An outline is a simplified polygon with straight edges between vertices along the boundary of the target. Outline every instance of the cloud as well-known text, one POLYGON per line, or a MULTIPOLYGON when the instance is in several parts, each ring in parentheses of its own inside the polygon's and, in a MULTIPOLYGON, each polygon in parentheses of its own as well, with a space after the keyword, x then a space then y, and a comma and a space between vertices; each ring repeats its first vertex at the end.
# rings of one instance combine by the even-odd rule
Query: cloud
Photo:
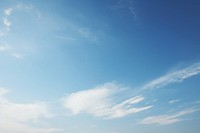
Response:
POLYGON ((118 0, 114 5, 110 6, 110 9, 116 11, 123 11, 123 10, 128 12, 132 17, 134 20, 135 21, 137 21, 137 14, 135 9, 134 0, 118 0))
POLYGON ((8 93, 9 93, 9 90, 8 90, 4 88, 0 88, 0 99, 2 95, 3 96, 8 93))
POLYGON ((6 17, 4 17, 2 18, 4 26, 3 29, 0 30, 0 37, 2 37, 6 35, 8 35, 6 34, 10 31, 11 21, 6 17))
POLYGON ((133 105, 140 102, 144 100, 144 97, 136 96, 138 97, 134 97, 123 102, 114 106, 114 108, 113 106, 109 115, 109 118, 118 118, 126 116, 130 114, 132 114, 137 113, 151 108, 154 106, 150 106, 140 107, 134 108, 133 105))
POLYGON ((9 8, 4 10, 4 13, 6 16, 10 16, 13 10, 13 8, 9 8))
MULTIPOLYGON (((123 117, 132 114, 146 110, 147 110, 153 107, 152 105, 149 106, 145 105, 147 106, 138 107, 137 104, 140 103, 145 100, 145 98, 142 94, 145 89, 154 89, 158 88, 163 87, 172 83, 181 82, 185 79, 191 77, 200 73, 200 63, 196 63, 192 65, 183 69, 170 73, 152 81, 148 83, 139 89, 141 93, 141 95, 127 99, 121 102, 116 102, 115 95, 115 94, 120 92, 121 86, 117 85, 114 83, 107 83, 88 90, 85 90, 73 93, 64 97, 63 100, 63 104, 65 108, 66 108, 74 115, 81 113, 86 113, 91 114, 96 117, 102 117, 107 119, 111 119, 123 117)), ((179 112, 175 115, 162 115, 157 117, 157 115, 155 118, 165 119, 169 120, 166 123, 174 122, 179 121, 178 117, 183 116, 178 114, 183 112, 179 112)), ((170 101, 169 100, 169 104, 173 104, 177 102, 181 101, 181 99, 174 99, 170 101)), ((144 120, 143 122, 154 119, 154 117, 150 117, 150 118, 144 120)))
POLYGON ((29 126, 28 122, 33 122, 42 118, 50 118, 53 116, 52 114, 48 112, 46 104, 41 102, 32 103, 28 103, 26 104, 11 102, 4 96, 10 91, 4 88, 0 88, 0 116, 1 120, 0 125, 0 132, 8 133, 12 132, 19 133, 23 133, 28 132, 35 133, 50 132, 54 131, 53 129, 49 129, 39 128, 29 126))
POLYGON ((98 37, 88 28, 77 28, 78 33, 83 37, 90 41, 95 42, 99 41, 98 40, 98 37))
POLYGON ((151 116, 144 119, 139 122, 141 124, 156 124, 165 125, 174 123, 183 121, 185 119, 181 119, 181 117, 182 117, 189 114, 193 113, 200 110, 196 109, 193 109, 189 108, 191 109, 186 109, 182 111, 178 112, 174 114, 167 115, 163 115, 151 116))
POLYGON ((14 8, 7 8, 9 9, 5 9, 4 12, 4 17, 2 18, 4 26, 3 29, 0 30, 0 37, 4 36, 10 31, 10 27, 12 23, 11 22, 8 18, 12 13, 13 9, 14 8))
POLYGON ((178 102, 182 100, 180 99, 175 99, 171 100, 167 103, 172 104, 173 104, 178 102))
POLYGON ((172 83, 181 82, 185 79, 189 78, 196 75, 200 74, 200 63, 196 63, 186 68, 170 73, 163 76, 150 82, 142 87, 142 89, 155 89, 160 88, 172 83))
POLYGON ((9 28, 11 26, 11 22, 7 19, 9 18, 3 18, 3 22, 6 27, 9 28))
POLYGON ((11 22, 9 19, 13 12, 17 10, 33 10, 33 6, 31 5, 27 5, 20 3, 16 5, 16 6, 8 8, 4 10, 4 15, 2 19, 3 21, 4 26, 2 30, 0 30, 0 37, 7 35, 7 34, 10 30, 10 27, 12 23, 11 22))
POLYGON ((13 56, 18 59, 22 59, 23 57, 23 55, 16 53, 12 53, 12 57, 13 56))
POLYGON ((2 44, 4 45, 0 45, 0 52, 4 52, 9 50, 10 49, 12 48, 7 44, 2 44))
POLYGON ((63 103, 64 107, 71 111, 71 113, 75 115, 84 112, 91 114, 96 117, 102 117, 107 119, 111 119, 123 117, 132 114, 140 112, 151 108, 153 106, 137 107, 133 107, 133 105, 138 103, 144 100, 144 97, 140 96, 134 97, 130 99, 120 102, 122 103, 117 103, 113 102, 113 100, 114 94, 119 93, 122 88, 122 87, 112 82, 113 83, 107 83, 96 87, 92 89, 76 92, 69 95, 63 98, 63 103))
MULTIPOLYGON (((17 5, 7 8, 3 10, 3 15, 1 19, 1 20, 3 24, 2 30, 1 28, 0 31, 0 37, 10 36, 9 35, 9 34, 12 30, 11 25, 12 27, 12 22, 13 22, 14 25, 14 21, 12 21, 11 21, 12 19, 10 18, 16 18, 11 16, 17 11, 21 11, 25 12, 30 13, 37 16, 39 19, 41 16, 41 14, 35 9, 33 5, 29 5, 28 3, 28 5, 20 3, 17 4, 17 5)), ((25 56, 22 56, 23 54, 16 52, 15 49, 19 49, 21 48, 13 47, 13 45, 8 45, 2 44, 4 45, 0 45, 0 52, 6 52, 7 54, 12 56, 18 59, 21 59, 25 56)), ((4 41, 3 43, 5 43, 4 41)))
POLYGON ((12 122, 4 121, 0 121, 0 132, 5 133, 52 133, 60 131, 62 131, 61 129, 51 128, 36 128, 20 123, 12 122))

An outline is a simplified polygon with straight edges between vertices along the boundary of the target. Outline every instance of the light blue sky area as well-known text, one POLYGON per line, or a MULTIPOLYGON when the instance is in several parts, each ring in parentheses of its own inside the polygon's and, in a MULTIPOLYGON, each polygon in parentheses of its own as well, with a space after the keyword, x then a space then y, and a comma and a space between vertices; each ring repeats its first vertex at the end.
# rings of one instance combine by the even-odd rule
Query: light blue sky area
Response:
POLYGON ((49 0, 0 0, 0 132, 5 133, 100 133, 193 133, 200 132, 200 89, 200 40, 199 36, 200 26, 200 1, 194 0, 108 0, 61 0, 57 1, 49 0))

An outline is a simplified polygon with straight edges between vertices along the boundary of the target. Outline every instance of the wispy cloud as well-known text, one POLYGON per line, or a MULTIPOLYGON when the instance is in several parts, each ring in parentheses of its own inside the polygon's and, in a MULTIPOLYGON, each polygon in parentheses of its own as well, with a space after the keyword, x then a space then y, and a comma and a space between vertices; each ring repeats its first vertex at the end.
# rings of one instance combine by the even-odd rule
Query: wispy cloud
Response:
POLYGON ((123 10, 127 11, 133 18, 135 22, 137 19, 137 14, 135 9, 134 0, 118 0, 114 5, 110 6, 110 9, 115 11, 119 11, 123 10))
POLYGON ((11 26, 11 22, 9 21, 7 17, 3 18, 3 23, 7 29, 8 28, 11 26))
POLYGON ((0 52, 4 52, 10 50, 12 48, 7 44, 3 44, 1 45, 0 46, 0 52))
POLYGON ((182 99, 174 99, 172 100, 171 100, 167 103, 172 104, 182 101, 180 100, 182 99))
POLYGON ((24 56, 22 54, 16 53, 12 53, 11 55, 18 59, 22 59, 24 56))
POLYGON ((42 116, 43 117, 50 118, 52 116, 47 110, 47 108, 45 104, 40 102, 37 103, 25 104, 14 103, 9 101, 5 98, 5 93, 6 95, 9 91, 9 90, 2 88, 0 88, 0 111, 1 119, 10 120, 21 122, 37 119, 42 116))
MULTIPOLYGON (((118 118, 122 117, 149 109, 153 107, 153 106, 134 107, 135 104, 142 102, 145 98, 142 93, 145 89, 154 89, 158 88, 163 87, 171 83, 181 82, 185 79, 198 74, 200 73, 200 63, 196 63, 184 69, 183 69, 170 73, 152 81, 142 87, 138 89, 141 90, 141 96, 132 97, 132 98, 125 100, 121 102, 115 102, 113 99, 114 95, 117 93, 120 88, 120 86, 119 86, 114 83, 110 83, 95 87, 95 88, 87 90, 76 92, 69 95, 63 98, 64 103, 64 107, 65 107, 73 113, 71 114, 78 114, 82 112, 85 112, 93 115, 97 117, 112 118, 118 118)), ((181 101, 181 99, 174 99, 168 102, 170 103, 171 104, 181 101)), ((168 119, 168 115, 164 116, 159 116, 159 118, 163 118, 163 117, 168 119)), ((172 118, 176 118, 180 116, 174 114, 172 118)), ((170 122, 178 119, 169 119, 170 122)), ((146 120, 152 119, 152 117, 151 117, 146 120)))
POLYGON ((18 53, 14 52, 13 47, 12 49, 11 45, 8 45, 7 43, 5 44, 0 45, 0 53, 6 53, 18 59, 22 59, 23 57, 23 55, 18 53))
POLYGON ((122 103, 117 103, 113 101, 113 95, 119 92, 122 88, 118 85, 112 82, 113 83, 107 83, 103 85, 95 87, 95 88, 74 93, 71 94, 63 98, 64 104, 63 102, 64 107, 65 107, 72 112, 73 115, 78 114, 84 112, 91 114, 94 116, 99 117, 103 117, 107 119, 111 119, 123 117, 132 114, 140 112, 151 108, 153 106, 135 107, 134 106, 134 105, 144 100, 144 97, 140 96, 134 97, 130 99, 120 102, 122 103))
POLYGON ((10 30, 10 29, 12 22, 10 20, 10 16, 17 10, 21 10, 30 11, 36 13, 37 17, 39 17, 40 19, 41 15, 38 11, 35 10, 33 5, 28 5, 20 3, 19 2, 16 6, 10 7, 4 10, 3 13, 4 11, 4 17, 3 15, 2 20, 4 25, 3 29, 0 30, 0 37, 7 35, 7 34, 10 30))
POLYGON ((159 79, 156 79, 146 84, 141 88, 143 89, 155 89, 163 87, 172 83, 181 82, 185 79, 189 78, 196 75, 200 74, 200 63, 196 63, 186 68, 170 73, 158 78, 159 79))
POLYGON ((83 37, 90 41, 95 42, 99 41, 98 40, 98 37, 88 28, 81 28, 77 29, 78 33, 83 37))
MULTIPOLYGON (((3 10, 3 15, 1 19, 3 26, 1 30, 0 28, 0 37, 9 37, 9 33, 12 32, 12 28, 10 27, 15 24, 14 21, 11 21, 15 18, 11 16, 15 13, 17 13, 17 11, 21 11, 36 15, 37 18, 41 17, 40 13, 35 9, 33 5, 18 3, 17 5, 7 8, 3 10)), ((4 44, 0 45, 0 52, 3 52, 7 54, 16 58, 17 59, 21 59, 25 56, 21 56, 24 55, 18 52, 16 52, 16 49, 20 49, 20 48, 15 46, 15 47, 10 43, 6 43, 10 41, 9 40, 3 42, 0 42, 4 44)))
POLYGON ((9 90, 4 88, 0 88, 0 98, 6 94, 9 93, 9 90))
POLYGON ((0 121, 0 132, 5 133, 56 133, 62 131, 62 129, 50 128, 33 127, 20 123, 12 122, 4 121, 0 121))
POLYGON ((11 22, 9 19, 9 17, 12 13, 13 12, 13 8, 8 8, 4 10, 4 15, 2 19, 4 25, 3 29, 0 30, 0 37, 7 35, 7 34, 10 30, 10 27, 12 23, 11 22))
POLYGON ((51 129, 40 128, 32 127, 28 125, 28 122, 38 120, 42 118, 50 118, 54 115, 50 114, 45 103, 39 102, 33 103, 29 103, 25 104, 12 102, 7 99, 5 95, 10 91, 4 88, 0 88, 0 116, 1 120, 0 125, 0 132, 12 132, 21 133, 30 132, 36 133, 37 130, 37 133, 47 132, 51 132, 55 130, 53 128, 51 129))
POLYGON ((179 122, 185 120, 180 118, 184 117, 183 116, 193 113, 197 111, 199 111, 199 109, 193 109, 189 108, 191 109, 186 109, 179 112, 177 112, 173 114, 160 115, 152 116, 148 117, 144 119, 139 122, 141 124, 156 124, 165 125, 174 123, 179 122))
POLYGON ((6 16, 10 16, 13 10, 13 8, 9 8, 4 10, 4 13, 6 16))

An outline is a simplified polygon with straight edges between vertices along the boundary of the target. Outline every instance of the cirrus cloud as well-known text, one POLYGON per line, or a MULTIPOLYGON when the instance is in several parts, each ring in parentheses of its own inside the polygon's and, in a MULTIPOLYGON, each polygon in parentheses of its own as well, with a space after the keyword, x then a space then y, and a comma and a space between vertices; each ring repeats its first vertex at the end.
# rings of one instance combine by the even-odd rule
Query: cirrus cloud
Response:
POLYGON ((96 117, 102 117, 107 119, 111 119, 123 117, 132 114, 140 112, 151 108, 153 106, 135 107, 134 106, 134 105, 144 100, 144 96, 136 96, 118 103, 114 102, 113 99, 114 95, 122 90, 121 86, 117 85, 116 84, 112 82, 113 83, 108 83, 98 86, 94 88, 82 91, 76 92, 62 98, 64 107, 71 111, 71 113, 75 115, 84 112, 91 114, 96 117))

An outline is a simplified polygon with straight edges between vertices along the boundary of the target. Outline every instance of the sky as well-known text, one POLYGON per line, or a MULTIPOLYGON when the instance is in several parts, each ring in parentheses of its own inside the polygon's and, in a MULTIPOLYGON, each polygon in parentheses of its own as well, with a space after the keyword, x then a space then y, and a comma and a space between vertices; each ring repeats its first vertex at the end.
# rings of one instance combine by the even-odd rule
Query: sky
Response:
POLYGON ((0 132, 5 133, 101 133, 195 133, 200 132, 200 38, 200 1, 195 0, 85 0, 0 0, 0 132))

